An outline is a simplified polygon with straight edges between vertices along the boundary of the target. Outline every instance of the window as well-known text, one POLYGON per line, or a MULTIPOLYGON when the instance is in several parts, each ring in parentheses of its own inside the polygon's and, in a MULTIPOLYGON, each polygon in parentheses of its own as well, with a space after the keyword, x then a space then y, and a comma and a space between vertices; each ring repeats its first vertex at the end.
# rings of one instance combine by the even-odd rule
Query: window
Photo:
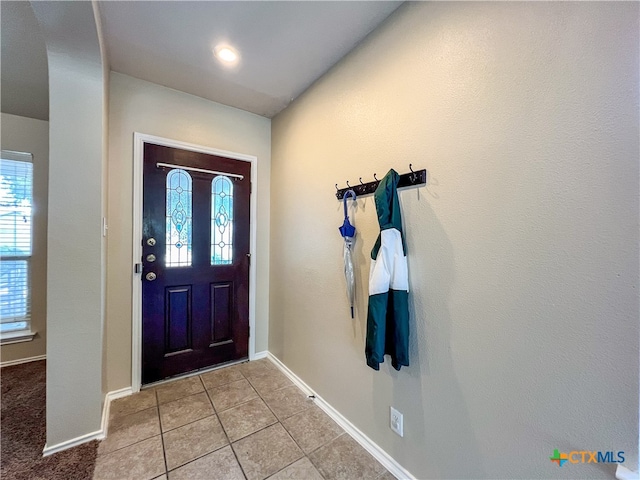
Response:
POLYGON ((183 169, 173 169, 167 174, 166 187, 166 259, 165 263, 167 267, 191 266, 192 250, 192 177, 183 169))
POLYGON ((224 265, 232 263, 233 255, 233 186, 230 179, 225 176, 217 176, 212 180, 211 219, 211 265, 224 265))
POLYGON ((6 151, 2 151, 0 162, 0 331, 4 339, 8 337, 17 337, 18 333, 30 329, 30 295, 30 267, 32 252, 32 208, 33 186, 33 166, 31 154, 6 151))

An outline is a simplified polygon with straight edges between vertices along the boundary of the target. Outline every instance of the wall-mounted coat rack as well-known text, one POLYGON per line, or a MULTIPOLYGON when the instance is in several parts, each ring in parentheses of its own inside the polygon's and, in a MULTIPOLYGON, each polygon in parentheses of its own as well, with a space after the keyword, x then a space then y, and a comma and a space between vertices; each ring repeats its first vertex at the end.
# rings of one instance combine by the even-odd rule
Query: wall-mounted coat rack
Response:
MULTIPOLYGON (((338 189, 338 184, 335 185, 336 191, 336 196, 339 200, 343 199, 345 192, 352 189, 358 197, 365 195, 374 193, 380 182, 377 177, 377 173, 374 173, 374 181, 366 183, 362 183, 362 177, 358 180, 361 183, 351 186, 347 180, 347 188, 338 189)), ((409 164, 410 173, 400 175, 398 186, 398 188, 426 184, 427 174, 425 169, 417 171, 413 171, 412 164, 409 164)))

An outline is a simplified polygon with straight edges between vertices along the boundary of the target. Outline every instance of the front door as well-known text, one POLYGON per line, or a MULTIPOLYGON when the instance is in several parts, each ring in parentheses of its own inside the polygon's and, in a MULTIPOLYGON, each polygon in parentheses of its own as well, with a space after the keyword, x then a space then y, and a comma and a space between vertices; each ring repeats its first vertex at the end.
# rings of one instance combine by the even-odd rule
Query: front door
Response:
POLYGON ((144 150, 143 204, 142 311, 142 383, 146 384, 191 371, 230 361, 248 358, 249 315, 250 212, 251 166, 249 162, 145 143, 144 150))

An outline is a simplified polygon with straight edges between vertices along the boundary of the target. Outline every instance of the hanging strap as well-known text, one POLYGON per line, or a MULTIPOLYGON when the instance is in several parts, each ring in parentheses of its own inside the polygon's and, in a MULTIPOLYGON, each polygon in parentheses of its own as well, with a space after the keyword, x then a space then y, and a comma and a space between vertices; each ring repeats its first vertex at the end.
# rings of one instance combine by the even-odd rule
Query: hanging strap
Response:
POLYGON ((354 201, 356 200, 356 193, 352 190, 347 190, 344 195, 343 199, 344 211, 344 215, 345 219, 348 219, 347 204, 347 200, 350 195, 352 196, 354 201))

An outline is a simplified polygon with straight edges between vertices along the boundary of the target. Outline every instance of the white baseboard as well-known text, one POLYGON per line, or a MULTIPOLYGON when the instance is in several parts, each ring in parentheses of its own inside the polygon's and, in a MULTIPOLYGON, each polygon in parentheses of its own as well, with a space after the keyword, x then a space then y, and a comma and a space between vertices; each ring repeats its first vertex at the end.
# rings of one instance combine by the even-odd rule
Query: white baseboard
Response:
POLYGON ((46 355, 38 355, 40 356, 36 356, 13 360, 2 362, 0 364, 0 368, 8 366, 17 365, 46 359, 46 355))
POLYGON ((622 465, 618 464, 617 466, 616 475, 616 480, 638 480, 639 476, 639 472, 633 471, 629 469, 622 465))
POLYGON ((103 438, 103 434, 102 430, 90 433, 60 443, 52 446, 45 445, 43 452, 43 457, 45 457, 70 448, 86 443, 90 441, 99 439, 103 438))
POLYGON ((100 440, 104 439, 108 430, 108 425, 110 409, 110 405, 113 400, 133 394, 131 386, 106 393, 102 411, 101 429, 97 431, 54 445, 50 447, 45 445, 43 452, 43 456, 48 456, 53 454, 88 442, 94 440, 100 440))
POLYGON ((253 356, 250 360, 257 360, 265 358, 267 358, 267 357, 269 353, 268 351, 263 351, 259 352, 255 352, 253 356))
POLYGON ((108 425, 110 414, 110 405, 113 400, 131 395, 133 392, 132 387, 126 387, 121 389, 109 392, 105 396, 103 407, 103 411, 101 424, 101 428, 102 434, 100 439, 104 439, 108 431, 108 425))
POLYGON ((308 395, 314 395, 316 404, 379 462, 392 474, 398 479, 417 480, 414 476, 367 436, 356 427, 332 406, 319 396, 304 382, 279 360, 279 359, 269 352, 267 352, 267 357, 297 386, 308 395))

